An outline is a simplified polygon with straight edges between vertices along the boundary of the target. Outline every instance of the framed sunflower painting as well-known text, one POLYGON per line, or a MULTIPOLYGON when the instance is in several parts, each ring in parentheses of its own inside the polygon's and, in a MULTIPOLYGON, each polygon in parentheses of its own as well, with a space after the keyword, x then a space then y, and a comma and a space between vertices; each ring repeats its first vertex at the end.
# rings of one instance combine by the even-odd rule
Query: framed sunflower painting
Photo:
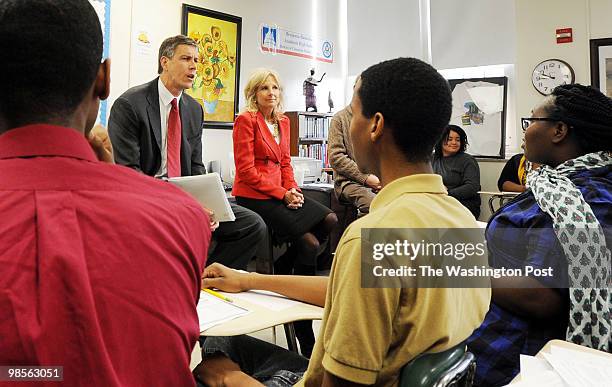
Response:
POLYGON ((182 33, 195 40, 198 46, 198 59, 196 75, 192 88, 185 91, 202 104, 204 111, 204 128, 232 129, 234 118, 238 110, 238 96, 240 64, 241 28, 242 18, 236 16, 183 4, 182 33))

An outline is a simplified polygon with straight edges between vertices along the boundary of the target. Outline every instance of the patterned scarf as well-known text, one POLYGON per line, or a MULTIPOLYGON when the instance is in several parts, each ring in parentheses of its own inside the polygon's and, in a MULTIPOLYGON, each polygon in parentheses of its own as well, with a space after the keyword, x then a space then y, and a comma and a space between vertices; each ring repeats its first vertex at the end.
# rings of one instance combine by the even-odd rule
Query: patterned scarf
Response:
POLYGON ((612 298, 611 251, 607 248, 604 232, 590 206, 585 200, 581 192, 571 181, 568 176, 579 171, 612 165, 612 152, 596 152, 570 160, 554 168, 544 165, 528 174, 527 187, 531 189, 540 208, 552 218, 554 230, 568 261, 569 269, 568 274, 570 290, 570 300, 569 323, 566 335, 567 341, 605 351, 612 350, 612 298))

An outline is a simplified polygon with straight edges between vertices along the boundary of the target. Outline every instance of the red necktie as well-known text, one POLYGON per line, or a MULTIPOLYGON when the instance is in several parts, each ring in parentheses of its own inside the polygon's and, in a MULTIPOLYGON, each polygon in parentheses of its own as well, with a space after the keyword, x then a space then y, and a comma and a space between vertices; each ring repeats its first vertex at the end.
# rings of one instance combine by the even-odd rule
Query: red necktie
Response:
POLYGON ((167 141, 167 173, 168 177, 174 177, 181 176, 181 161, 180 157, 181 139, 181 122, 177 104, 177 100, 175 97, 171 102, 171 108, 168 120, 167 141))

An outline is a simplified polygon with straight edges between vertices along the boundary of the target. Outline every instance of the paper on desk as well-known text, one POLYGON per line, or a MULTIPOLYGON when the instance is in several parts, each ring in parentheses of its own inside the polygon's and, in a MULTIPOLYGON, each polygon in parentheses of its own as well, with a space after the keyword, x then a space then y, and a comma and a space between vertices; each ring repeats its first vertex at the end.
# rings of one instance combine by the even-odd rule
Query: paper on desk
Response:
POLYGON ((542 371, 538 374, 525 378, 523 374, 523 370, 521 368, 521 380, 518 382, 509 384, 505 387, 540 387, 544 386, 549 387, 569 387, 558 374, 554 371, 542 371))
POLYGON ((591 354, 560 347, 552 345, 550 349, 550 353, 542 353, 545 359, 550 363, 553 368, 569 386, 576 387, 612 387, 612 361, 591 354))
POLYGON ((246 309, 225 301, 206 292, 200 292, 200 299, 197 306, 197 312, 199 320, 200 331, 204 331, 212 327, 220 324, 224 322, 229 321, 247 314, 251 312, 246 309))
POLYGON ((553 371, 552 367, 546 360, 538 358, 531 356, 520 354, 520 369, 521 379, 529 380, 532 377, 537 376, 543 372, 549 371, 553 371))
POLYGON ((268 291, 260 290, 252 290, 247 292, 228 294, 229 297, 243 300, 266 308, 277 312, 296 306, 302 305, 302 303, 298 301, 292 300, 280 294, 268 291))

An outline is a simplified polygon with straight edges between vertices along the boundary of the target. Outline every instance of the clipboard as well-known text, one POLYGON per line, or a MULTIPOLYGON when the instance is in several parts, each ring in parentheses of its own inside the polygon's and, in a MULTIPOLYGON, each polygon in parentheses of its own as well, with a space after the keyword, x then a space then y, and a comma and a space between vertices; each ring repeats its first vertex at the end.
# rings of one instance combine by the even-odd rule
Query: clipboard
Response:
POLYGON ((190 194, 203 206, 214 212, 213 218, 217 221, 222 222, 235 221, 235 216, 231 208, 220 178, 219 174, 215 173, 210 173, 202 175, 186 176, 169 178, 168 181, 190 194))

